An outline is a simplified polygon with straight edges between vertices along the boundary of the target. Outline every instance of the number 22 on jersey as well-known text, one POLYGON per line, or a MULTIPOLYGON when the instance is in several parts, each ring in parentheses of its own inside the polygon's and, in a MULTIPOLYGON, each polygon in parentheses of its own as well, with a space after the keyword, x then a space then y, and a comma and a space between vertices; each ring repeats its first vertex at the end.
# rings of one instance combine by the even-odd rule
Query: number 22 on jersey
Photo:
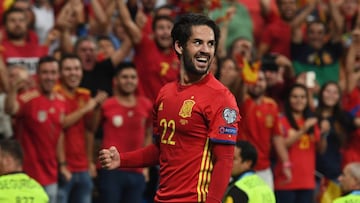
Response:
POLYGON ((175 133, 176 126, 175 125, 175 121, 173 120, 167 120, 163 118, 163 119, 160 120, 160 126, 164 128, 163 129, 161 137, 161 143, 164 144, 175 145, 176 143, 173 139, 173 137, 175 133))

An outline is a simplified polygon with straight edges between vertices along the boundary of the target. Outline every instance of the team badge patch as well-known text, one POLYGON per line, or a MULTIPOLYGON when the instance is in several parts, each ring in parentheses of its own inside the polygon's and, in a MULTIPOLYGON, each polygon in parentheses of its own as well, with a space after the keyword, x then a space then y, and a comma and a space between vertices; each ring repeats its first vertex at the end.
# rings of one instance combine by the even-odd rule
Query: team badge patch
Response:
POLYGON ((38 116, 38 121, 41 122, 41 123, 46 121, 47 117, 47 112, 45 111, 38 111, 37 118, 38 116))
POLYGON ((120 115, 115 115, 114 117, 113 115, 112 122, 115 127, 119 127, 122 126, 123 122, 123 117, 120 115))
POLYGON ((267 115, 265 118, 265 124, 267 128, 272 128, 274 125, 274 119, 272 115, 267 115))
POLYGON ((223 112, 223 117, 227 124, 230 124, 235 122, 237 117, 236 111, 234 109, 226 108, 225 108, 223 112))
POLYGON ((219 134, 224 134, 233 135, 237 135, 237 129, 233 127, 221 126, 219 128, 219 134))
POLYGON ((191 117, 193 106, 195 105, 195 101, 190 99, 184 101, 179 113, 179 116, 183 117, 181 118, 186 118, 191 117))

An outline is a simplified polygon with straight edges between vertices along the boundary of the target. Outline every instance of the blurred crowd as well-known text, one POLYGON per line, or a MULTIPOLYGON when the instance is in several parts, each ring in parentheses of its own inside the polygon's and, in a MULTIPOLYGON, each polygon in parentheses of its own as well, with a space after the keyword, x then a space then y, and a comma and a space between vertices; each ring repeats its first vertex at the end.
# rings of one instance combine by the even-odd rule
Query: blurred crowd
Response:
POLYGON ((352 162, 360 162, 360 0, 162 0, 53 0, 2 0, 0 4, 0 131, 0 139, 18 139, 24 151, 24 170, 44 187, 52 202, 69 202, 73 196, 78 196, 76 202, 86 201, 103 202, 126 196, 139 197, 151 203, 157 183, 157 168, 122 170, 125 174, 114 174, 101 170, 96 161, 98 148, 114 146, 123 151, 131 151, 151 143, 151 107, 161 87, 168 82, 178 80, 180 64, 173 48, 171 30, 179 15, 189 12, 204 13, 219 25, 221 33, 215 60, 209 71, 235 95, 242 119, 239 128, 238 140, 247 140, 254 145, 258 153, 258 160, 254 169, 273 189, 278 202, 288 202, 289 197, 303 198, 305 202, 324 202, 325 193, 330 202, 341 194, 338 179, 344 166, 352 162), (115 181, 129 183, 135 181, 133 186, 109 183, 115 181), (133 67, 137 72, 132 72, 124 67, 133 67), (124 187, 121 195, 115 188, 124 187), (137 97, 135 103, 129 95, 137 97))

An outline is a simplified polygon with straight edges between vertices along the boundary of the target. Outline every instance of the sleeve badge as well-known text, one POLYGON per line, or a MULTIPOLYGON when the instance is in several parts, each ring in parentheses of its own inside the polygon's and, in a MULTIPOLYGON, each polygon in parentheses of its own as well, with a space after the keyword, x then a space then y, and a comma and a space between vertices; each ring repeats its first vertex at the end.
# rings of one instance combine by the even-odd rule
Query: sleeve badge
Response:
POLYGON ((227 124, 231 124, 235 122, 237 118, 237 114, 235 110, 234 109, 226 108, 223 111, 223 115, 222 115, 227 124))

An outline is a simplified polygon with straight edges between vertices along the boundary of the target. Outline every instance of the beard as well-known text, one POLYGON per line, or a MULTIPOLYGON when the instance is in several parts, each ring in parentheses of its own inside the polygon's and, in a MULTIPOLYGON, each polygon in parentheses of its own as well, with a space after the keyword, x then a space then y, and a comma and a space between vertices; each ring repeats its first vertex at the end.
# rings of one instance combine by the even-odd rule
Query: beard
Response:
POLYGON ((8 39, 15 40, 20 40, 24 38, 25 38, 26 34, 26 32, 14 32, 6 31, 6 32, 8 39))
POLYGON ((256 100, 257 99, 265 94, 265 90, 263 89, 250 89, 249 88, 248 93, 251 98, 256 100))
POLYGON ((192 58, 186 48, 185 47, 182 59, 183 61, 184 67, 186 71, 186 72, 191 73, 191 74, 200 76, 205 74, 208 73, 209 69, 210 69, 211 61, 209 61, 209 64, 206 69, 203 70, 203 69, 200 70, 195 67, 195 65, 191 59, 193 59, 192 58))

